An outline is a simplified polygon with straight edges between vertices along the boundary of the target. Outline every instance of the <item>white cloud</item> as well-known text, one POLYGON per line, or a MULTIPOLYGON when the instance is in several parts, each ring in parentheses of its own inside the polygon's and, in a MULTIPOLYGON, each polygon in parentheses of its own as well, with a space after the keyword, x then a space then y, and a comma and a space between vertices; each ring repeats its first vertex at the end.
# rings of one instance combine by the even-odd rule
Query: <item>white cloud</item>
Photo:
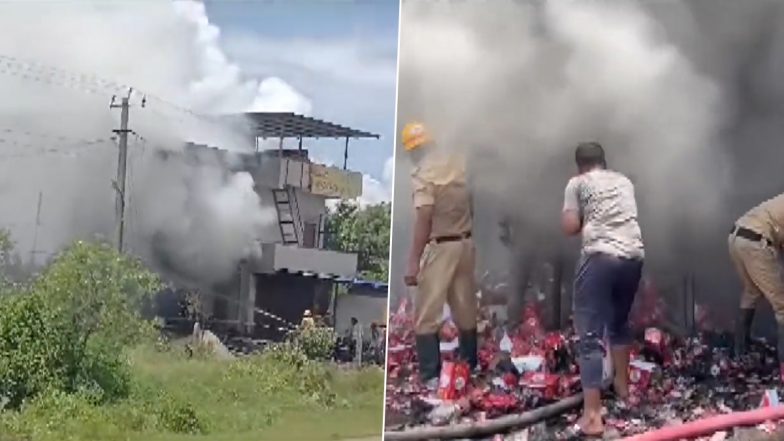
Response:
POLYGON ((310 115, 312 111, 312 104, 309 100, 288 84, 282 80, 276 77, 271 77, 265 79, 259 84, 257 94, 255 99, 248 110, 256 112, 293 112, 305 115, 310 115))
POLYGON ((393 156, 391 156, 385 161, 383 171, 382 177, 385 182, 392 183, 394 176, 395 159, 393 154, 393 156))
POLYGON ((190 92, 198 97, 192 105, 202 108, 208 106, 215 112, 215 101, 229 99, 232 108, 227 109, 223 106, 219 106, 220 110, 229 111, 275 111, 310 112, 312 105, 310 101, 282 79, 275 77, 270 77, 260 81, 244 78, 239 65, 229 61, 220 44, 221 32, 219 28, 210 23, 203 3, 191 0, 179 0, 174 3, 174 10, 195 28, 197 37, 193 40, 200 55, 201 78, 190 83, 190 92), (243 100, 231 100, 236 97, 243 100), (236 90, 227 93, 231 88, 236 90))
POLYGON ((376 179, 368 175, 363 175, 363 192, 362 196, 359 200, 360 206, 373 205, 383 202, 389 202, 391 198, 391 192, 387 185, 376 179))
POLYGON ((390 156, 385 162, 383 175, 381 181, 367 174, 363 175, 363 193, 359 200, 360 206, 372 205, 384 202, 390 202, 392 197, 393 176, 394 162, 394 156, 390 156))
POLYGON ((389 48, 387 40, 359 39, 326 40, 322 39, 271 39, 249 33, 238 33, 223 36, 224 49, 248 71, 270 74, 270 70, 281 69, 294 73, 303 71, 324 78, 350 83, 354 86, 369 86, 394 87, 396 79, 396 63, 395 48, 389 48))

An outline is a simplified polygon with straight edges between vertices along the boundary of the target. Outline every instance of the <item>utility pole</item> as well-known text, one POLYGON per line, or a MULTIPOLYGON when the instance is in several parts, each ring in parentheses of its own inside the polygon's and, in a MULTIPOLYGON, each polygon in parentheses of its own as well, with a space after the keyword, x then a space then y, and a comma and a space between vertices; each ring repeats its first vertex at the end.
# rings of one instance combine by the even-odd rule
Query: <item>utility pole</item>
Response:
POLYGON ((32 265, 35 265, 35 261, 36 253, 38 252, 37 247, 38 232, 40 225, 40 218, 42 203, 42 191, 39 191, 37 206, 35 225, 34 230, 34 234, 31 252, 30 260, 32 265))
POLYGON ((113 103, 109 107, 114 108, 120 107, 121 111, 120 129, 113 131, 119 135, 119 149, 117 175, 115 183, 116 197, 116 238, 118 251, 122 252, 123 248, 124 222, 125 200, 125 189, 127 165, 127 152, 129 109, 129 97, 123 97, 120 106, 113 103))
MULTIPOLYGON (((122 98, 121 104, 115 104, 115 96, 113 96, 110 105, 110 109, 115 108, 121 108, 121 113, 120 128, 112 131, 119 135, 119 146, 117 175, 114 187, 117 193, 116 198, 116 238, 118 251, 123 252, 124 229, 126 197, 125 191, 126 187, 127 159, 128 135, 130 131, 128 128, 130 100, 133 89, 130 88, 127 96, 122 98)), ((142 101, 142 107, 145 107, 146 97, 142 101)))

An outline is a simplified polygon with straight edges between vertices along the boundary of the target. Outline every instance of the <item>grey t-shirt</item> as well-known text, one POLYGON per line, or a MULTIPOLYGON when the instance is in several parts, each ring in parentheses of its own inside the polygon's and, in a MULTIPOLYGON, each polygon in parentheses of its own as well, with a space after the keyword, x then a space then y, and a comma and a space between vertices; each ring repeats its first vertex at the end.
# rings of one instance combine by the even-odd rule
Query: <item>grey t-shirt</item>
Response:
POLYGON ((640 228, 637 219, 637 207, 634 186, 626 176, 610 170, 597 169, 571 178, 565 189, 564 210, 574 210, 581 214, 583 219, 582 238, 582 250, 583 254, 603 253, 626 258, 644 258, 644 247, 640 228))

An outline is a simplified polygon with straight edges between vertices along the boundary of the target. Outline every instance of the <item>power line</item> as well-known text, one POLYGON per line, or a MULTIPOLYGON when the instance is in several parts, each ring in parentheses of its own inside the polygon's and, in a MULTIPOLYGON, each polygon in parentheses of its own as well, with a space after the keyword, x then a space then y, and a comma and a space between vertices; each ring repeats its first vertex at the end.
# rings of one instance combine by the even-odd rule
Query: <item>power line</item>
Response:
MULTIPOLYGON (((85 74, 73 72, 57 67, 46 65, 41 63, 24 60, 14 57, 0 54, 0 74, 12 75, 28 80, 78 89, 88 93, 101 94, 116 94, 126 90, 132 90, 143 97, 143 99, 155 102, 170 110, 194 119, 228 128, 240 128, 252 129, 253 125, 248 121, 241 119, 229 122, 218 115, 203 114, 192 110, 156 95, 141 91, 131 86, 104 79, 94 74, 85 74), (54 81, 56 78, 64 81, 54 81)), ((155 112, 161 114, 165 112, 155 112)))
MULTIPOLYGON (((12 159, 38 157, 46 155, 57 154, 76 157, 81 156, 80 152, 84 150, 90 149, 107 144, 114 144, 113 139, 109 138, 98 138, 90 140, 81 140, 68 145, 64 147, 40 148, 33 151, 29 151, 14 153, 0 154, 0 160, 7 159, 12 159)), ((0 138, 0 146, 18 146, 28 148, 33 148, 38 146, 29 143, 23 144, 9 140, 4 138, 0 138)))

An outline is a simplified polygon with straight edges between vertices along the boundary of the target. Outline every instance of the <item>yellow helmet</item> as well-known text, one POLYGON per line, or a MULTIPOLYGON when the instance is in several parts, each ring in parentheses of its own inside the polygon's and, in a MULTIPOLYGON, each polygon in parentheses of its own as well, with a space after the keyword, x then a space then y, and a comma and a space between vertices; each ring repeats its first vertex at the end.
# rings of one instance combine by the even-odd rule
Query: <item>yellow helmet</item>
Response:
POLYGON ((402 142, 406 151, 411 151, 420 147, 432 141, 428 132, 423 124, 417 122, 413 122, 405 125, 402 131, 402 142))

